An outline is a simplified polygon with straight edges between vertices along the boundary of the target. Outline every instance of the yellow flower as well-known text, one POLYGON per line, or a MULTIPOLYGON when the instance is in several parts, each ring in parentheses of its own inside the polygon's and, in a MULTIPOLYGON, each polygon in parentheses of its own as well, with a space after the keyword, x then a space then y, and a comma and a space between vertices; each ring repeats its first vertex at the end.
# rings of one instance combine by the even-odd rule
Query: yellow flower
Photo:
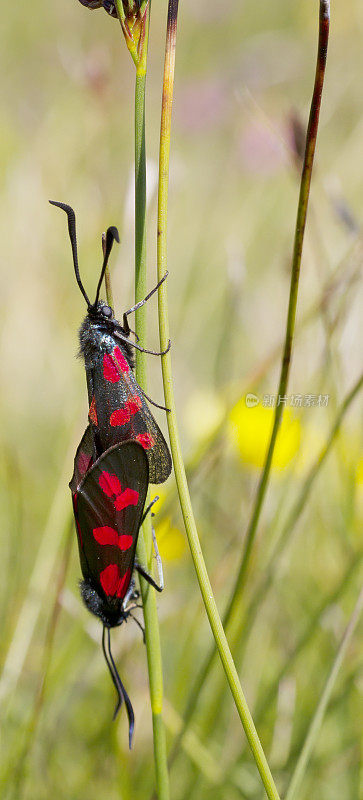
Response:
MULTIPOLYGON (((265 407, 259 404, 252 407, 247 407, 244 396, 235 405, 230 412, 228 430, 230 439, 237 450, 242 461, 259 468, 263 466, 272 429, 274 414, 274 409, 265 407)), ((294 417, 289 409, 284 409, 283 416, 275 447, 272 468, 278 470, 284 469, 297 452, 300 444, 301 428, 299 420, 294 417)))
POLYGON ((158 547, 162 560, 172 562, 180 559, 184 554, 186 550, 186 543, 185 538, 179 529, 179 528, 173 525, 171 517, 168 516, 164 518, 156 528, 156 535, 158 547))
POLYGON ((166 500, 167 492, 162 488, 158 486, 157 493, 159 499, 154 508, 156 513, 155 522, 155 530, 158 547, 162 560, 172 562, 180 559, 186 550, 186 542, 185 537, 177 526, 173 525, 172 518, 169 514, 163 518, 161 522, 157 525, 157 518, 158 514, 166 500))

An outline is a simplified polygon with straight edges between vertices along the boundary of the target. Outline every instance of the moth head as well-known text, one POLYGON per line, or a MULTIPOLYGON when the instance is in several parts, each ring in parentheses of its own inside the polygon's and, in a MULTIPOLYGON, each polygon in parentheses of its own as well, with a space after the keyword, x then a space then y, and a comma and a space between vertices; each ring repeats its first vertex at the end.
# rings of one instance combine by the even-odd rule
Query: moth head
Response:
POLYGON ((88 317, 99 322, 114 322, 114 313, 112 308, 103 300, 98 300, 97 304, 93 304, 87 308, 88 317))

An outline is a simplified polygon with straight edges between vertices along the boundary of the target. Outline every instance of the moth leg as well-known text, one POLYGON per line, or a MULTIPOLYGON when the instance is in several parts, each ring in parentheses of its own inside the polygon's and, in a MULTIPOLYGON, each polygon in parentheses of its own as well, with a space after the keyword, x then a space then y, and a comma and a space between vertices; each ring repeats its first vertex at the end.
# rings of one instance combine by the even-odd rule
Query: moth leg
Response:
POLYGON ((162 562, 160 554, 158 548, 155 530, 152 525, 152 534, 154 549, 157 568, 158 573, 159 585, 158 591, 162 591, 164 588, 164 580, 162 562))
POLYGON ((129 337, 131 333, 135 338, 136 342, 139 342, 139 337, 135 331, 131 329, 128 322, 126 313, 124 313, 123 316, 123 320, 122 329, 126 337, 129 337))
POLYGON ((144 512, 141 521, 140 526, 140 528, 143 523, 144 522, 147 515, 150 511, 154 504, 159 500, 159 496, 155 496, 151 502, 149 504, 144 512))
POLYGON ((136 589, 135 582, 132 578, 129 587, 124 599, 123 604, 125 611, 127 610, 126 607, 128 603, 133 602, 139 598, 139 591, 136 589))
POLYGON ((153 588, 159 592, 163 591, 164 585, 158 585, 146 570, 144 570, 142 566, 135 562, 135 568, 137 571, 153 588))
POLYGON ((139 390, 148 401, 150 403, 156 407, 162 410, 164 410, 168 412, 170 412, 170 410, 169 408, 162 405, 158 404, 149 397, 140 386, 138 386, 139 390))
POLYGON ((152 532, 154 548, 157 565, 159 584, 157 584, 147 571, 139 564, 135 560, 135 568, 142 577, 154 588, 159 592, 163 591, 164 587, 164 579, 163 574, 162 563, 157 544, 155 532, 152 526, 152 532))
POLYGON ((145 645, 146 641, 145 634, 145 629, 143 625, 140 622, 134 615, 130 613, 129 615, 136 623, 142 632, 143 638, 143 642, 145 645))
POLYGON ((130 612, 136 609, 143 609, 143 605, 139 603, 133 603, 126 609, 125 610, 125 614, 130 612))
POLYGON ((127 317, 127 313, 124 313, 123 316, 123 322, 122 327, 126 337, 130 336, 131 330, 128 323, 127 317))
POLYGON ((142 347, 135 342, 130 341, 127 335, 122 335, 119 331, 115 331, 113 335, 117 338, 124 342, 126 342, 131 346, 137 349, 141 352, 152 355, 159 356, 164 355, 168 353, 171 347, 171 340, 169 339, 168 345, 166 349, 162 351, 156 351, 147 349, 142 347))
POLYGON ((124 324, 125 322, 125 318, 130 314, 134 312, 145 304, 158 289, 163 282, 164 282, 168 275, 168 271, 166 271, 164 275, 154 288, 150 291, 144 299, 136 304, 124 313, 124 324))

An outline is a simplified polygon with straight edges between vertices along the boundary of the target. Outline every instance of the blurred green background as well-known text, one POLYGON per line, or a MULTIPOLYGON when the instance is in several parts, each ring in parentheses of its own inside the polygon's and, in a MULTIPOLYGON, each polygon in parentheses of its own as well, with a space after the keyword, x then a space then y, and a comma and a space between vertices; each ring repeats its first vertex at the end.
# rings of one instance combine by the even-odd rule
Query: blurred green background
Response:
MULTIPOLYGON (((2 310, 1 315, 1 420, 0 493, 2 672, 0 690, 2 733, 1 793, 4 798, 88 800, 149 799, 154 786, 151 721, 145 652, 137 625, 130 624, 112 635, 119 668, 136 710, 136 734, 133 752, 128 753, 126 714, 112 724, 113 690, 100 649, 101 628, 82 606, 78 595, 79 565, 71 522, 69 482, 75 448, 86 424, 86 387, 82 363, 76 360, 77 330, 86 309, 74 278, 65 220, 48 202, 49 198, 69 203, 77 210, 80 266, 87 291, 93 294, 101 261, 101 233, 110 223, 119 226, 121 243, 112 256, 113 286, 118 315, 133 301, 133 67, 117 23, 102 11, 90 12, 75 0, 35 0, 29 4, 8 3, 2 13, 0 41, 1 97, 0 113, 2 310)), ((284 332, 299 179, 294 134, 307 120, 315 69, 318 2, 184 0, 180 6, 170 182, 169 243, 169 294, 175 387, 181 432, 201 541, 220 609, 226 605, 240 559, 273 414, 263 403, 264 395, 276 395, 280 348, 284 332), (259 401, 255 408, 246 407, 245 392, 253 392, 259 401)), ((297 519, 294 509, 343 400, 361 371, 361 267, 363 5, 356 0, 333 5, 330 44, 298 306, 298 328, 288 395, 303 395, 302 407, 289 407, 282 429, 246 589, 236 657, 240 675, 278 786, 284 791, 359 591, 362 555, 363 481, 361 399, 355 401, 297 519), (258 588, 267 568, 272 575, 268 591, 258 597, 258 588), (284 528, 285 544, 271 565, 271 558, 284 528)), ((211 637, 187 549, 172 477, 162 493, 157 520, 167 587, 158 600, 165 679, 165 717, 170 745, 211 637)), ((171 772, 172 800, 257 800, 264 795, 218 663, 201 693, 192 724, 171 772)), ((362 675, 362 654, 357 631, 341 670, 299 796, 303 800, 355 800, 359 797, 362 675)), ((153 1, 147 102, 149 286, 156 283, 155 209, 162 70, 167 3, 153 1)), ((162 403, 160 363, 149 359, 149 394, 162 403)), ((157 345, 156 302, 149 302, 149 346, 157 345)))

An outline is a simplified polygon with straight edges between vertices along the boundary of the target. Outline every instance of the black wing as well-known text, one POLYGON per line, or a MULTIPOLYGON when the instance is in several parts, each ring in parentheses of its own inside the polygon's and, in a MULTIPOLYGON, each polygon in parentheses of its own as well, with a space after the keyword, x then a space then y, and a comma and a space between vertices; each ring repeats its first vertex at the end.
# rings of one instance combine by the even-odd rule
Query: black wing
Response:
POLYGON ((92 393, 89 417, 95 436, 99 436, 102 451, 119 442, 132 439, 140 443, 146 452, 149 464, 149 481, 154 484, 162 483, 169 477, 172 466, 170 452, 163 435, 148 407, 134 376, 132 369, 123 351, 122 344, 116 344, 110 353, 101 352, 94 361, 91 370, 92 393))
POLYGON ((86 429, 86 430, 77 449, 74 461, 74 470, 72 478, 69 484, 73 495, 75 494, 80 483, 96 459, 92 429, 90 425, 86 429))
POLYGON ((148 461, 144 450, 138 442, 129 441, 117 445, 106 451, 91 467, 79 485, 78 490, 73 498, 74 502, 82 570, 84 578, 92 583, 97 592, 107 600, 122 600, 126 593, 132 576, 137 540, 148 487, 148 461))
POLYGON ((113 0, 80 0, 81 4, 82 4, 92 10, 97 9, 102 7, 112 16, 117 18, 117 14, 113 0))

